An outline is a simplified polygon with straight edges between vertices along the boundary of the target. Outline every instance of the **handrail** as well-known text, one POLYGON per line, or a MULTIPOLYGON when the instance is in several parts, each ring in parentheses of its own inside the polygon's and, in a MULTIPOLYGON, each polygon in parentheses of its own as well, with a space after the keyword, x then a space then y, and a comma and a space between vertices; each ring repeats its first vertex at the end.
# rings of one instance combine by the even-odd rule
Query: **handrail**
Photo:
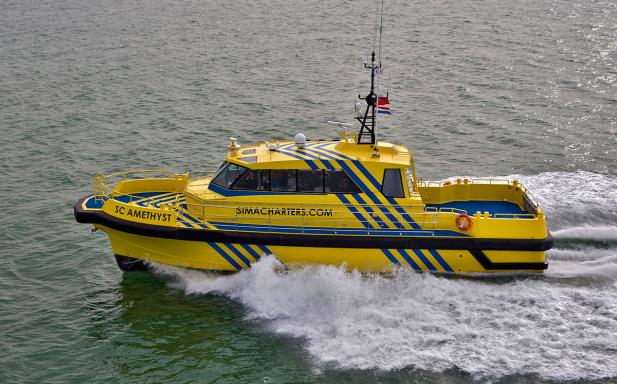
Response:
POLYGON ((458 178, 453 181, 449 179, 441 181, 423 181, 421 180, 417 182, 419 187, 438 187, 460 185, 484 184, 495 185, 514 185, 518 182, 500 178, 470 178, 472 179, 464 178, 458 178))
POLYGON ((128 180, 135 180, 146 179, 153 174, 162 174, 170 178, 176 178, 180 177, 188 179, 188 173, 182 174, 177 174, 170 170, 166 169, 145 170, 131 170, 105 175, 98 171, 93 178, 93 191, 96 199, 105 199, 122 196, 128 196, 131 204, 134 200, 143 201, 148 201, 149 199, 151 203, 153 198, 138 197, 130 193, 124 193, 116 191, 115 189, 118 183, 128 180), (110 183, 109 180, 114 178, 119 178, 119 180, 110 183), (142 175, 144 176, 142 177, 133 178, 129 176, 142 175))
MULTIPOLYGON (((369 220, 358 220, 351 218, 344 219, 338 218, 319 218, 321 225, 317 226, 308 219, 304 217, 293 218, 285 217, 276 217, 269 215, 266 217, 256 217, 248 218, 253 222, 246 222, 240 223, 237 216, 228 216, 207 214, 191 213, 194 218, 203 222, 216 223, 219 228, 236 230, 241 229, 247 230, 259 228, 262 231, 264 226, 269 232, 290 229, 296 230, 300 229, 301 233, 308 233, 329 230, 334 230, 334 234, 341 233, 384 233, 401 235, 405 232, 412 229, 405 227, 397 228, 381 228, 371 227, 369 220), (230 221, 219 221, 216 219, 225 219, 230 221)), ((430 235, 434 235, 434 230, 438 221, 434 219, 423 221, 416 220, 416 223, 429 227, 421 230, 414 230, 414 233, 430 235)), ((176 217, 185 220, 180 211, 176 211, 176 217)))
MULTIPOLYGON (((318 209, 328 209, 333 214, 350 214, 349 208, 359 208, 365 211, 363 214, 368 214, 372 211, 380 215, 403 216, 434 215, 440 213, 469 214, 468 210, 446 206, 442 207, 427 206, 401 205, 394 206, 389 204, 346 204, 324 203, 317 204, 313 203, 294 203, 292 208, 297 209, 307 208, 318 209), (409 209, 412 212, 399 213, 396 208, 405 210, 409 209)), ((290 208, 290 203, 270 202, 266 203, 256 202, 248 202, 241 204, 234 202, 219 201, 215 204, 201 203, 183 203, 187 210, 190 207, 196 207, 203 212, 207 209, 220 209, 234 210, 243 208, 266 209, 270 210, 273 209, 290 208)), ((152 197, 140 197, 129 194, 117 193, 116 191, 111 198, 126 196, 132 197, 128 203, 139 202, 145 202, 156 203, 156 196, 152 197)), ((492 214, 493 217, 502 216, 536 216, 533 214, 515 214, 501 213, 497 212, 492 214)), ((168 205, 172 205, 174 209, 180 208, 179 195, 178 193, 173 202, 168 201, 162 204, 168 205)), ((228 217, 230 216, 216 215, 210 213, 209 216, 214 217, 228 217)), ((323 216, 316 216, 323 220, 327 218, 323 216)), ((287 216, 286 219, 293 218, 293 216, 287 216)), ((267 216, 276 216, 269 213, 267 216)))
POLYGON ((534 214, 528 213, 524 214, 512 213, 496 213, 492 215, 494 216, 493 217, 497 219, 501 218, 506 219, 523 219, 521 218, 530 219, 534 218, 537 216, 534 214))
MULTIPOLYGON (((173 210, 175 217, 186 221, 186 214, 204 224, 220 222, 220 226, 236 229, 259 228, 259 230, 278 231, 292 228, 303 233, 312 233, 325 230, 334 230, 334 234, 355 233, 381 233, 401 235, 412 228, 408 221, 412 216, 415 223, 420 225, 422 229, 413 231, 429 236, 434 235, 443 214, 467 214, 467 210, 450 207, 432 207, 412 205, 399 205, 366 203, 362 204, 350 204, 324 203, 320 204, 302 203, 293 203, 293 209, 328 209, 329 216, 293 216, 284 214, 280 217, 269 210, 280 208, 291 208, 289 203, 275 202, 236 202, 218 201, 214 203, 189 203, 181 199, 187 192, 186 187, 171 200, 159 203, 162 209, 173 210), (236 208, 246 208, 267 209, 263 216, 239 215, 236 208), (384 215, 387 219, 388 227, 393 223, 396 228, 380 228, 384 215), (363 214, 355 218, 350 216, 358 208, 363 214), (234 210, 232 214, 220 210, 234 210)), ((119 182, 130 180, 139 175, 135 180, 146 179, 153 174, 162 173, 171 179, 188 178, 188 174, 177 174, 165 169, 159 170, 136 170, 104 175, 98 172, 93 179, 93 188, 96 198, 111 199, 130 204, 137 203, 149 208, 157 207, 157 196, 147 197, 139 196, 134 193, 123 193, 115 190, 119 182), (120 180, 111 182, 115 177, 120 180), (127 196, 126 201, 120 199, 127 196)), ((530 214, 514 214, 494 213, 490 216, 496 219, 512 219, 535 218, 541 211, 536 201, 519 182, 500 179, 473 179, 466 184, 511 184, 520 187, 527 204, 532 205, 536 210, 529 210, 530 214)), ((437 183, 442 187, 444 182, 418 181, 419 186, 427 186, 437 183)), ((180 220, 176 220, 176 225, 180 226, 180 220)))

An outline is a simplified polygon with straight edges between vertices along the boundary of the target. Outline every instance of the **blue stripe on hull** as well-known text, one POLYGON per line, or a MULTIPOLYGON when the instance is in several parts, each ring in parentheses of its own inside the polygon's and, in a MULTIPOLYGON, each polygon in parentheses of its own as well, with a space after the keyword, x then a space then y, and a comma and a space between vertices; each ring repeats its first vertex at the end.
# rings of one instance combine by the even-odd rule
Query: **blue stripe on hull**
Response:
POLYGON ((428 249, 429 252, 442 267, 445 271, 449 272, 453 272, 453 270, 438 252, 439 251, 432 249, 428 249))
POLYGON ((385 249, 381 249, 381 250, 388 258, 392 263, 396 265, 400 265, 400 263, 392 253, 390 250, 383 248, 385 249))
POLYGON ((420 271, 422 270, 417 263, 415 263, 411 257, 407 252, 407 251, 403 249, 399 249, 397 250, 409 265, 416 271, 420 271))
POLYGON ((416 255, 427 267, 430 271, 435 271, 437 270, 423 253, 421 250, 417 249, 413 249, 413 251, 416 255))
POLYGON ((260 256, 250 245, 246 244, 240 244, 250 255, 258 261, 261 257, 260 256))
POLYGON ((229 243, 224 243, 224 245, 232 251, 247 267, 250 267, 251 263, 236 247, 229 243))
POLYGON ((242 270, 243 268, 232 258, 222 249, 215 243, 211 242, 208 242, 209 245, 221 256, 228 262, 238 271, 242 270))
POLYGON ((338 194, 337 196, 341 202, 342 202, 347 205, 347 207, 352 213, 360 222, 365 228, 369 228, 371 226, 368 222, 362 215, 355 206, 351 204, 349 200, 343 195, 342 194, 338 194))

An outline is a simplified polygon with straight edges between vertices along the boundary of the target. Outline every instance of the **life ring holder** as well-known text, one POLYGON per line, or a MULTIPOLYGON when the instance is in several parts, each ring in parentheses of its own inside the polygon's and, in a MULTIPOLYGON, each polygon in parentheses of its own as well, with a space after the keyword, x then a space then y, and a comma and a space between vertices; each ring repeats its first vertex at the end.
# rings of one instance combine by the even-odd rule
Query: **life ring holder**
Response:
POLYGON ((466 232, 470 230, 473 226, 473 221, 472 217, 468 215, 463 213, 464 214, 459 214, 456 218, 455 223, 457 228, 462 231, 466 232))

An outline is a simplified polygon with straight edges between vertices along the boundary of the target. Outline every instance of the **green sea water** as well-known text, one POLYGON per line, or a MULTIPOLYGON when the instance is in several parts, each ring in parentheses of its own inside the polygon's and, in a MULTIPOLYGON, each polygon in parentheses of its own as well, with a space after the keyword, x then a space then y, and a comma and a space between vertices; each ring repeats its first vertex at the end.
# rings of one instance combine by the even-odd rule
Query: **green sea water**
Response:
POLYGON ((327 120, 353 121, 353 101, 367 92, 368 76, 361 64, 373 47, 375 2, 233 1, 6 1, 0 2, 0 324, 0 383, 123 383, 127 382, 262 383, 616 383, 617 371, 617 4, 613 1, 385 1, 382 91, 389 91, 393 115, 380 121, 379 139, 404 144, 413 149, 420 178, 437 180, 455 176, 518 178, 529 188, 546 211, 556 244, 548 254, 550 266, 544 276, 446 277, 403 272, 394 276, 364 276, 331 268, 312 268, 280 274, 274 271, 275 259, 267 257, 249 271, 227 277, 153 264, 149 272, 123 273, 117 269, 106 236, 74 221, 72 209, 75 200, 90 192, 93 173, 149 168, 199 173, 211 171, 222 162, 230 135, 241 143, 291 137, 300 131, 313 138, 336 137, 327 120))

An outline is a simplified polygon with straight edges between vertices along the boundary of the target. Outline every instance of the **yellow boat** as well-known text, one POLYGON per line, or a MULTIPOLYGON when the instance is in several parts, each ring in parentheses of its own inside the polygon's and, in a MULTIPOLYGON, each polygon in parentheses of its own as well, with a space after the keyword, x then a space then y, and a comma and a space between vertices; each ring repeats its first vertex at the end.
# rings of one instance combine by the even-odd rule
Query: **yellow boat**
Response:
POLYGON ((120 267, 124 270, 142 269, 141 260, 152 260, 164 264, 218 271, 237 271, 248 268, 265 254, 273 254, 285 265, 327 264, 344 266, 364 272, 387 272, 399 267, 435 272, 453 272, 542 271, 547 267, 544 251, 553 246, 543 211, 518 181, 458 179, 452 182, 416 182, 411 151, 400 145, 381 143, 370 145, 358 144, 352 137, 337 141, 308 141, 302 149, 293 142, 283 142, 277 147, 262 142, 230 150, 223 166, 213 177, 192 178, 187 174, 171 174, 161 177, 152 177, 153 171, 126 172, 107 176, 97 174, 94 179, 95 193, 79 200, 75 206, 75 216, 78 222, 91 224, 107 233, 120 267))
POLYGON ((543 211, 519 181, 462 179, 442 182, 424 182, 417 179, 411 150, 402 145, 376 141, 376 114, 384 104, 375 86, 381 65, 372 53, 371 64, 364 66, 371 70, 371 89, 366 99, 366 110, 356 118, 361 124, 359 132, 339 131, 340 138, 332 141, 308 140, 300 133, 293 140, 239 145, 235 139, 230 140, 226 160, 216 173, 205 178, 162 171, 133 171, 104 176, 98 173, 94 178, 94 194, 83 197, 74 206, 76 221, 90 224, 108 234, 119 268, 126 271, 144 269, 144 259, 170 265, 217 271, 239 271, 250 267, 262 257, 271 254, 288 267, 316 264, 334 265, 364 272, 388 272, 400 268, 443 273, 472 272, 543 272, 547 267, 544 254, 553 244, 543 211))

